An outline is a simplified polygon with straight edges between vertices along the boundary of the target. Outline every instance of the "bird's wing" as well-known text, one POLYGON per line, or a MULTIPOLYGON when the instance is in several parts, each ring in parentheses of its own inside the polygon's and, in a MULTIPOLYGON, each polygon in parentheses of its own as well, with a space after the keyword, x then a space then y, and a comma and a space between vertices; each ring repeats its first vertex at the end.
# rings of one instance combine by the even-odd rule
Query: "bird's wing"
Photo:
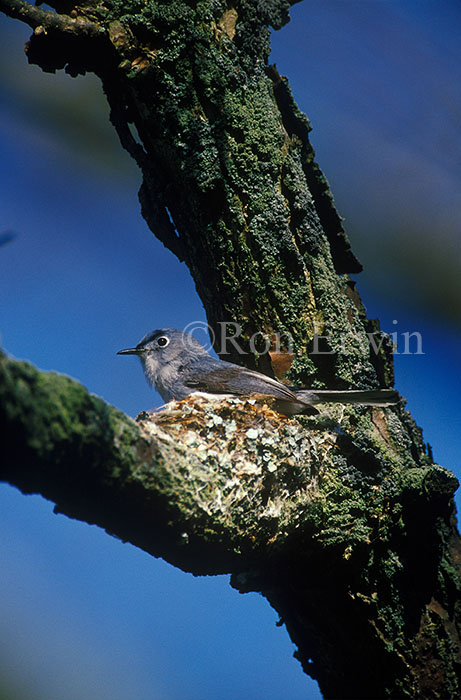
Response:
POLYGON ((222 361, 205 372, 200 367, 195 370, 188 368, 188 377, 184 384, 191 389, 208 393, 223 394, 248 395, 254 393, 270 395, 280 399, 303 404, 303 399, 298 398, 290 389, 274 379, 255 371, 222 361))

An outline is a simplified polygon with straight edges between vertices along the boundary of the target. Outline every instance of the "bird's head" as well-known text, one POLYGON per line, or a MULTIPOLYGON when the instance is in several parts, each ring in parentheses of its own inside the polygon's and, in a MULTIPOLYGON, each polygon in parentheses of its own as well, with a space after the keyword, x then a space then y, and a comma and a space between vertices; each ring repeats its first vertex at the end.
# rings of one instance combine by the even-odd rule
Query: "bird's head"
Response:
POLYGON ((191 335, 177 329, 165 328, 154 330, 145 335, 136 347, 121 350, 116 354, 125 355, 137 355, 140 359, 146 372, 154 376, 165 367, 172 364, 181 364, 204 356, 209 357, 207 350, 191 335))

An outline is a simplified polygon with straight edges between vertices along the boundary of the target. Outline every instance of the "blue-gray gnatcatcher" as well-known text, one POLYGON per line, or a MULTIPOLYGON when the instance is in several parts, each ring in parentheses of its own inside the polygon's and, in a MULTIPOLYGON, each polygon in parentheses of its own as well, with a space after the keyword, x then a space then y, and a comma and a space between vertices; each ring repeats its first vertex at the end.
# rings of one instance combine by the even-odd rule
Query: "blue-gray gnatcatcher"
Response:
POLYGON ((384 407, 398 403, 400 399, 398 392, 393 389, 349 390, 324 390, 287 387, 276 380, 258 372, 212 357, 200 343, 190 335, 179 330, 166 328, 152 331, 145 336, 135 348, 121 350, 117 354, 134 354, 140 358, 148 382, 153 385, 165 402, 184 399, 191 394, 198 393, 213 398, 222 398, 248 396, 252 394, 265 395, 276 399, 274 406, 279 412, 286 415, 319 413, 313 404, 328 402, 360 404, 384 407))

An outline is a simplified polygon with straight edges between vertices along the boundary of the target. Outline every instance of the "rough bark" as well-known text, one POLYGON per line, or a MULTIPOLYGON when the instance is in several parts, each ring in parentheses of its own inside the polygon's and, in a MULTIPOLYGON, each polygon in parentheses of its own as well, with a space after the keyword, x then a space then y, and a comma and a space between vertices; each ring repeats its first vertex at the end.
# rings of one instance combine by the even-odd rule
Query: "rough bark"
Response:
MULTIPOLYGON (((460 695, 459 584, 455 570, 459 548, 452 495, 458 483, 450 472, 432 463, 415 423, 404 409, 334 408, 317 417, 285 420, 260 404, 237 403, 213 405, 187 401, 164 415, 134 423, 66 378, 45 374, 2 357, 2 427, 7 438, 2 477, 26 491, 41 492, 70 516, 98 523, 112 533, 195 573, 231 572, 233 585, 242 591, 260 590, 278 611, 298 649, 297 655, 306 671, 317 679, 326 698, 453 697, 460 695)), ((142 168, 141 207, 147 223, 164 244, 188 264, 212 326, 227 320, 241 323, 244 344, 254 332, 291 334, 297 351, 290 369, 290 380, 304 385, 363 388, 389 385, 393 380, 391 344, 366 315, 357 292, 345 273, 359 270, 308 139, 309 123, 294 104, 287 81, 268 65, 269 25, 279 29, 288 18, 289 0, 100 2, 76 6, 67 0, 52 3, 60 14, 32 7, 21 0, 0 0, 0 9, 35 28, 27 48, 28 60, 50 71, 64 67, 71 75, 90 70, 100 75, 120 141, 142 168), (320 348, 327 354, 311 353, 317 333, 325 337, 320 348), (373 332, 381 348, 375 354, 366 334, 373 332)), ((273 372, 268 355, 237 355, 233 358, 273 372)))

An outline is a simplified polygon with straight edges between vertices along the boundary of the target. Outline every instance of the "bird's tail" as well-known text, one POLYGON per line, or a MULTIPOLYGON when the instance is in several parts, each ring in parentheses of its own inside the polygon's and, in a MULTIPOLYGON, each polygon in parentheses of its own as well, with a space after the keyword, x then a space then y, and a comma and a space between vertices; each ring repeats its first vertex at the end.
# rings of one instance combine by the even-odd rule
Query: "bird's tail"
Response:
POLYGON ((297 389, 295 392, 297 397, 309 404, 327 403, 328 402, 356 404, 385 407, 397 404, 401 399, 399 393, 393 389, 352 390, 319 390, 315 389, 309 390, 301 390, 297 389))

